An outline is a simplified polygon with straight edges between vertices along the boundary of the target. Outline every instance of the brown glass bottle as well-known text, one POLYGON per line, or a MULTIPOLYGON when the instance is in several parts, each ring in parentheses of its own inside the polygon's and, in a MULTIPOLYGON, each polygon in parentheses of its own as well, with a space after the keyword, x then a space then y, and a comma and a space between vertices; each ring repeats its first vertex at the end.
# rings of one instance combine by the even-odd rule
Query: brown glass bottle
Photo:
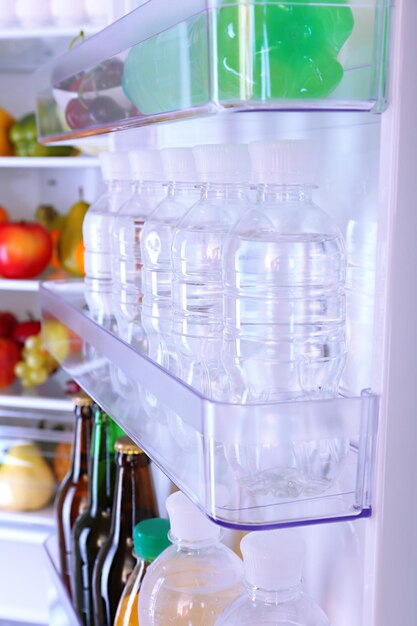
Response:
POLYGON ((71 579, 72 573, 72 528, 78 516, 85 511, 88 503, 89 461, 92 427, 92 412, 93 400, 82 392, 74 397, 75 413, 75 427, 71 469, 62 482, 57 494, 55 505, 57 519, 60 562, 63 581, 70 595, 72 587, 71 579))
POLYGON ((94 410, 94 423, 92 439, 89 502, 87 510, 75 522, 73 530, 73 579, 74 585, 73 594, 75 606, 84 625, 89 626, 93 625, 92 582, 93 569, 97 554, 109 535, 116 469, 114 447, 116 439, 121 437, 124 433, 112 419, 97 406, 94 410))
POLYGON ((93 578, 93 590, 94 622, 95 626, 113 626, 118 604, 128 578, 135 566, 136 562, 133 552, 133 531, 136 524, 142 520, 157 516, 155 497, 149 468, 150 460, 128 437, 123 437, 115 443, 116 457, 116 482, 112 514, 110 534, 106 542, 100 550, 94 567, 93 578))

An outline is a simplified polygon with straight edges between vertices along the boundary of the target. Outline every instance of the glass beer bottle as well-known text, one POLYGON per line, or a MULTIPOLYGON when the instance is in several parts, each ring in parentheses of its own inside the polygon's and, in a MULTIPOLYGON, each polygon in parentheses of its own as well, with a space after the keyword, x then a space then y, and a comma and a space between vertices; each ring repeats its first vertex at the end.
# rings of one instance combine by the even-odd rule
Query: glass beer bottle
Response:
POLYGON ((91 454, 89 501, 87 510, 76 521, 73 530, 73 579, 74 585, 73 594, 74 602, 82 622, 86 626, 91 626, 93 622, 92 589, 91 590, 93 569, 97 554, 109 535, 116 468, 114 456, 114 446, 116 439, 124 434, 121 428, 105 413, 97 406, 94 411, 94 421, 91 454))
POLYGON ((71 468, 61 485, 58 491, 55 504, 57 520, 60 563, 63 581, 70 595, 72 591, 72 530, 77 517, 86 510, 88 502, 89 460, 92 428, 93 400, 82 391, 73 398, 75 409, 75 426, 71 468))
POLYGON ((94 622, 96 626, 113 626, 118 604, 128 578, 135 567, 136 561, 133 552, 133 533, 135 525, 142 520, 157 516, 156 503, 150 472, 150 460, 142 450, 126 436, 117 441, 115 445, 116 455, 116 480, 110 532, 108 539, 100 550, 94 567, 93 578, 93 590, 94 622))

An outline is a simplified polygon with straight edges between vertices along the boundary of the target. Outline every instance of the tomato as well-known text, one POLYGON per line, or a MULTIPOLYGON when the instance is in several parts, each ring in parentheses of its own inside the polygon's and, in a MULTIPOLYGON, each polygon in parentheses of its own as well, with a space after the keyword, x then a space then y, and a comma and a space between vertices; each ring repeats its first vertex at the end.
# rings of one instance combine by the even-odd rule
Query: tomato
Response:
POLYGON ((50 233, 40 224, 28 222, 11 222, 0 224, 0 274, 6 278, 24 279, 25 278, 34 278, 43 272, 48 265, 52 255, 53 246, 50 233))
POLYGON ((13 340, 5 338, 0 338, 0 388, 9 386, 15 379, 14 368, 20 358, 20 353, 18 345, 13 340))
POLYGON ((38 335, 41 330, 41 323, 38 321, 28 321, 24 322, 18 323, 13 332, 12 337, 20 346, 23 346, 27 338, 34 335, 38 335))
POLYGON ((0 337, 9 338, 11 337, 14 330, 18 322, 16 318, 12 313, 5 311, 0 311, 0 337))

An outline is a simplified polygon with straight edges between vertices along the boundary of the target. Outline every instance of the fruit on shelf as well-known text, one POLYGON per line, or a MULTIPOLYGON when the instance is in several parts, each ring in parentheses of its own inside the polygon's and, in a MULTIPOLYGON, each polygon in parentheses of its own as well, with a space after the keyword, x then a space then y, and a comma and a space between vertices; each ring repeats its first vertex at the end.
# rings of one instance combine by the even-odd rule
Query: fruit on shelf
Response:
POLYGON ((4 224, 0 224, 0 275, 6 278, 19 279, 23 279, 34 278, 38 276, 45 270, 49 263, 52 255, 52 240, 50 235, 44 227, 36 223, 28 222, 9 222, 4 224))
POLYGON ((22 322, 16 323, 15 327, 12 334, 12 338, 18 343, 20 347, 23 347, 27 339, 32 336, 40 334, 41 329, 41 325, 40 321, 34 320, 29 320, 22 322))
POLYGON ((100 95, 89 102, 89 108, 88 108, 90 117, 94 123, 101 124, 123 119, 125 116, 125 112, 110 96, 100 95))
POLYGON ((14 371, 17 377, 20 378, 22 386, 26 388, 33 387, 44 383, 53 372, 57 369, 58 365, 56 361, 43 346, 41 336, 39 335, 33 335, 26 339, 22 353, 23 360, 20 360, 15 366, 14 371))
POLYGON ((70 354, 70 344, 71 338, 69 329, 63 324, 57 320, 52 319, 43 321, 41 334, 42 342, 51 355, 58 361, 61 362, 66 360, 70 354))
POLYGON ((0 205, 0 224, 5 223, 9 221, 9 215, 7 209, 3 206, 0 205))
POLYGON ((64 442, 59 442, 56 446, 53 452, 52 461, 52 466, 53 472, 58 483, 61 483, 70 469, 71 465, 71 451, 72 447, 70 443, 64 442))
POLYGON ((7 338, 12 337, 15 329, 18 324, 16 317, 11 312, 7 311, 0 311, 0 337, 7 338))
POLYGON ((14 152, 16 156, 27 157, 62 156, 69 156, 78 153, 70 146, 44 146, 37 142, 37 136, 38 138, 35 113, 29 113, 20 119, 12 125, 9 131, 9 138, 14 147, 14 152))
POLYGON ((59 213, 53 205, 45 204, 40 204, 35 211, 35 220, 43 226, 49 231, 51 236, 53 249, 50 261, 50 266, 57 270, 61 269, 61 264, 59 258, 59 250, 58 252, 59 242, 66 219, 66 216, 59 213))
POLYGON ((80 198, 70 209, 67 215, 58 246, 59 259, 62 267, 68 272, 76 276, 84 276, 77 261, 77 248, 82 240, 82 226, 85 215, 90 205, 82 199, 82 190, 80 190, 80 198))
POLYGON ((13 147, 12 143, 9 138, 9 132, 11 128, 15 121, 13 117, 4 109, 0 107, 0 156, 9 156, 13 155, 13 147))
POLYGON ((90 117, 89 111, 88 102, 82 99, 74 98, 68 102, 65 111, 65 119, 68 125, 72 129, 76 129, 85 128, 92 121, 90 117))
POLYGON ((54 493, 54 477, 52 471, 42 456, 38 446, 32 442, 28 441, 19 443, 9 448, 4 457, 2 466, 0 468, 0 508, 11 511, 35 511, 41 509, 49 503, 54 493))
POLYGON ((16 342, 11 339, 2 337, 0 340, 0 388, 8 387, 15 379, 15 367, 19 360, 20 356, 19 348, 16 342))

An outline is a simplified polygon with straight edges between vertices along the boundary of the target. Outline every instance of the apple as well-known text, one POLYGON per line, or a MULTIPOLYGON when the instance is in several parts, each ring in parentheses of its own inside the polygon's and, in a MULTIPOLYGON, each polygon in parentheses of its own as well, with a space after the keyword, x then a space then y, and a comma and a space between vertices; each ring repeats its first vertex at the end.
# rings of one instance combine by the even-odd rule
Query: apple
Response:
POLYGON ((44 227, 39 224, 30 222, 9 222, 0 225, 0 275, 6 278, 19 279, 35 278, 43 272, 49 264, 52 254, 53 247, 51 235, 44 227))
POLYGON ((9 386, 15 379, 14 369, 20 357, 20 351, 18 345, 13 340, 6 338, 0 338, 0 389, 9 386))

